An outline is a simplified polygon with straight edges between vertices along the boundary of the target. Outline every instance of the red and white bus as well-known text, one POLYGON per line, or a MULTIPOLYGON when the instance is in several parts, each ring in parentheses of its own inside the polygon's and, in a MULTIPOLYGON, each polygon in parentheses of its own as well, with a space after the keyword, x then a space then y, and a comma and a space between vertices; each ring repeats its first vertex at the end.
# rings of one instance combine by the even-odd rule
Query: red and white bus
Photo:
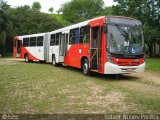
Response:
POLYGON ((86 21, 56 30, 51 32, 38 34, 20 36, 16 36, 14 40, 14 57, 21 58, 25 59, 26 62, 37 60, 41 61, 52 62, 53 65, 62 64, 82 69, 83 73, 88 75, 90 71, 97 72, 103 74, 121 74, 137 72, 144 72, 145 66, 145 54, 143 33, 141 27, 142 25, 140 21, 132 18, 120 16, 104 16, 86 21))

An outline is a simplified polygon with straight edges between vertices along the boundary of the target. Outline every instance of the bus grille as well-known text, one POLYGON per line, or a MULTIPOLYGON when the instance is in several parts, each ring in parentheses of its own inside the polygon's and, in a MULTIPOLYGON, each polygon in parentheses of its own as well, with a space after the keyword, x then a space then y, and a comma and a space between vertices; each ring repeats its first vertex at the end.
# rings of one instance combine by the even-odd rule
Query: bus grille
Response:
POLYGON ((141 63, 139 62, 121 62, 119 61, 117 62, 118 66, 137 66, 141 63))

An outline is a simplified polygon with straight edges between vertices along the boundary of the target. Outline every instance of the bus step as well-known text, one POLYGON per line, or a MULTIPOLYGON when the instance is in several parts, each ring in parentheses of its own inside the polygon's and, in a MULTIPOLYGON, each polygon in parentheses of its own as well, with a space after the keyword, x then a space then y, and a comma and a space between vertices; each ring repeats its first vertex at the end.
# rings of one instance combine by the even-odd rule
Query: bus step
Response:
POLYGON ((90 71, 94 72, 98 72, 98 70, 96 69, 90 69, 90 71))

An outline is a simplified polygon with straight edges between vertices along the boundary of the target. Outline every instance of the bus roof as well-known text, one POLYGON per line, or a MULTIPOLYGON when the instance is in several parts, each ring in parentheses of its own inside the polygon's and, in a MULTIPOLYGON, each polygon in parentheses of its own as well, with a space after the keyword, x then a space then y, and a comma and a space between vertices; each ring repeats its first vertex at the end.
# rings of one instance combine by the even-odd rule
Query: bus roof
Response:
POLYGON ((25 35, 21 36, 16 36, 16 39, 18 37, 19 39, 23 39, 25 37, 32 37, 36 36, 34 37, 38 36, 42 36, 40 35, 44 36, 46 34, 51 34, 61 32, 65 32, 63 33, 71 31, 69 30, 72 29, 84 26, 88 25, 88 23, 94 20, 106 18, 106 17, 110 18, 114 17, 112 18, 122 18, 126 19, 124 18, 137 21, 141 22, 138 20, 133 18, 122 16, 102 16, 100 17, 94 18, 86 21, 75 24, 62 28, 49 32, 35 34, 25 35))
POLYGON ((25 37, 32 37, 43 36, 48 33, 47 32, 43 33, 40 33, 27 35, 20 36, 15 36, 16 39, 18 37, 18 39, 23 39, 25 37))
POLYGON ((61 32, 64 31, 62 32, 67 32, 71 29, 72 29, 84 26, 88 25, 89 22, 94 20, 99 19, 105 18, 105 16, 101 16, 101 17, 96 18, 85 21, 75 24, 69 26, 59 29, 56 30, 49 33, 54 33, 61 32))

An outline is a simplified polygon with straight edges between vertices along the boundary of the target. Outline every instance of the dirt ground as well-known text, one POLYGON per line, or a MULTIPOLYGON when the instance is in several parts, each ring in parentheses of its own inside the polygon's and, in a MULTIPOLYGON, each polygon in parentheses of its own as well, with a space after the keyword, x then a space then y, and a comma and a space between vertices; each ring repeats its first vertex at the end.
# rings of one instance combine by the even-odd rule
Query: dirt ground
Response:
POLYGON ((148 80, 146 81, 153 83, 160 85, 160 73, 156 72, 148 71, 143 72, 145 73, 134 73, 130 75, 130 76, 139 78, 140 80, 144 81, 148 80))

